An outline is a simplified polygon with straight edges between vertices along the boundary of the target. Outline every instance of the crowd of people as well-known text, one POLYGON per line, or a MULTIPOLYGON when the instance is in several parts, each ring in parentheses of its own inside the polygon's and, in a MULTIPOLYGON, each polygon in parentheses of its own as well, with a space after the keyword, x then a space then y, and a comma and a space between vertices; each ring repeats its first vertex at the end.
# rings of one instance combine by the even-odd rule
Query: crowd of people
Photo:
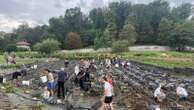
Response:
MULTIPOLYGON (((71 74, 72 75, 74 76, 74 82, 75 86, 79 87, 81 91, 85 92, 89 90, 91 85, 90 86, 91 80, 91 73, 93 69, 96 70, 99 66, 104 67, 108 70, 111 70, 112 67, 127 69, 129 70, 131 65, 130 61, 123 60, 119 60, 117 57, 111 59, 95 60, 79 60, 81 61, 75 63, 73 73, 74 74, 70 73, 69 66, 69 62, 65 60, 64 66, 59 70, 51 71, 48 69, 44 69, 44 73, 46 76, 46 80, 44 75, 44 77, 41 77, 45 80, 42 82, 46 83, 46 85, 43 89, 43 98, 45 102, 49 101, 49 99, 55 96, 55 93, 58 99, 57 101, 58 103, 62 103, 62 101, 67 99, 66 94, 67 96, 67 89, 65 84, 71 74), (55 79, 55 75, 57 76, 55 79)), ((112 75, 114 75, 110 72, 108 72, 97 78, 98 81, 102 84, 103 84, 103 91, 104 89, 103 95, 101 99, 102 103, 103 103, 99 110, 104 110, 105 108, 108 110, 113 110, 113 105, 112 103, 114 94, 113 89, 114 91, 114 81, 112 75)), ((160 103, 164 101, 168 95, 164 84, 159 84, 158 89, 157 87, 153 94, 154 100, 158 103, 160 103)), ((184 85, 179 84, 181 85, 177 85, 176 90, 177 97, 181 100, 187 100, 189 95, 187 91, 184 87, 184 85)), ((27 67, 23 66, 23 73, 26 73, 26 68, 27 67)))

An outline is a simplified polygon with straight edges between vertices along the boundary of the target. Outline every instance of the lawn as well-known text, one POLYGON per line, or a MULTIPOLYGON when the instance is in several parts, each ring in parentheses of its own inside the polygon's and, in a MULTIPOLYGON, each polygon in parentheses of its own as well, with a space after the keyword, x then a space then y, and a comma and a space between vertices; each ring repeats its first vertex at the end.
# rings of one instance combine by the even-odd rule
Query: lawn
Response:
POLYGON ((119 53, 118 55, 122 56, 122 58, 131 60, 141 62, 146 64, 150 64, 159 66, 169 68, 179 67, 180 68, 194 68, 194 53, 187 53, 183 52, 185 53, 179 52, 127 52, 125 53, 119 53))

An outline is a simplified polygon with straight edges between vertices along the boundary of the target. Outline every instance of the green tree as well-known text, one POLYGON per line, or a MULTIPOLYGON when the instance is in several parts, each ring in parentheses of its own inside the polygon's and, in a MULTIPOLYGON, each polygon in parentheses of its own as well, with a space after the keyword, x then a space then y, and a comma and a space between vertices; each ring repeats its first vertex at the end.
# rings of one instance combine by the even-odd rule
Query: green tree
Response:
POLYGON ((129 44, 127 40, 117 40, 119 41, 115 41, 112 45, 112 51, 116 53, 117 52, 124 52, 128 51, 128 44, 129 44))
POLYGON ((175 27, 172 33, 171 32, 171 36, 169 40, 169 45, 179 51, 184 51, 186 46, 194 46, 194 21, 187 21, 183 23, 177 23, 176 22, 175 27))
POLYGON ((34 45, 33 49, 42 53, 50 54, 57 50, 61 49, 59 48, 60 44, 57 40, 51 39, 47 39, 45 40, 44 40, 40 43, 38 43, 34 45))
POLYGON ((131 16, 129 16, 128 21, 132 21, 131 22, 135 28, 137 33, 137 38, 136 43, 139 44, 148 44, 152 43, 152 38, 153 32, 152 28, 150 24, 151 20, 151 13, 148 6, 145 4, 135 4, 137 5, 133 5, 132 9, 131 16))
POLYGON ((129 24, 124 25, 123 29, 122 30, 119 35, 119 40, 127 40, 128 42, 128 46, 131 45, 133 45, 135 43, 137 34, 135 28, 132 26, 134 25, 132 25, 128 23, 129 24))
POLYGON ((75 32, 80 33, 82 29, 84 17, 83 19, 83 13, 81 12, 81 8, 77 7, 73 8, 71 8, 66 10, 65 17, 64 15, 65 24, 68 28, 68 32, 75 32))
POLYGON ((171 14, 171 19, 175 22, 179 22, 183 20, 185 20, 191 15, 192 7, 191 9, 192 5, 188 3, 185 4, 180 5, 182 6, 175 7, 172 9, 171 14))
POLYGON ((168 41, 171 33, 174 28, 174 24, 173 21, 169 20, 165 18, 163 18, 160 23, 159 28, 159 36, 157 40, 158 43, 156 44, 164 45, 168 45, 168 41))
POLYGON ((103 39, 101 40, 104 40, 106 48, 107 47, 111 47, 113 41, 114 42, 117 38, 117 32, 116 25, 114 23, 110 23, 110 25, 109 23, 103 34, 103 39))
POLYGON ((156 43, 158 43, 154 41, 157 41, 159 34, 158 36, 159 30, 159 26, 161 20, 163 20, 161 19, 165 17, 166 18, 169 16, 170 12, 170 8, 169 3, 163 0, 157 0, 153 2, 148 5, 150 13, 151 13, 151 18, 152 16, 150 23, 151 26, 153 31, 152 40, 151 42, 156 43))
POLYGON ((76 33, 71 32, 69 33, 68 34, 65 40, 65 48, 68 49, 78 49, 82 48, 82 42, 80 36, 76 33))

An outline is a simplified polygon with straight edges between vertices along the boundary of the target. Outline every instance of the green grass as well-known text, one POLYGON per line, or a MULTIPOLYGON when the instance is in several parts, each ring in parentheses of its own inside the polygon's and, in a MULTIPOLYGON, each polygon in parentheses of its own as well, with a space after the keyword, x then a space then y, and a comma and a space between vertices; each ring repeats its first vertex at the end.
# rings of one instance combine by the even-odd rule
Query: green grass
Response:
MULTIPOLYGON (((166 52, 155 52, 148 51, 144 52, 126 52, 113 54, 111 53, 67 53, 58 52, 53 54, 52 57, 63 59, 75 60, 76 59, 96 59, 100 58, 100 59, 108 57, 119 56, 125 59, 127 59, 144 63, 163 67, 168 68, 172 68, 176 67, 181 68, 194 68, 194 53, 184 52, 176 52, 172 51, 166 52)), ((43 57, 42 55, 36 52, 30 52, 32 53, 26 52, 17 52, 16 55, 17 56, 21 58, 18 60, 16 65, 5 65, 0 67, 7 68, 14 68, 18 67, 22 64, 31 64, 35 61, 38 60, 43 57), (27 57, 27 59, 23 59, 26 57, 27 57)), ((1 66, 4 62, 5 63, 3 55, 0 55, 0 64, 1 66)))
POLYGON ((194 55, 193 53, 189 53, 173 52, 127 52, 126 53, 122 53, 118 54, 123 57, 122 58, 131 60, 141 62, 147 64, 149 64, 163 67, 168 68, 176 68, 174 67, 183 68, 194 68, 194 55))
POLYGON ((5 62, 4 57, 3 55, 0 55, 0 63, 1 63, 5 62))

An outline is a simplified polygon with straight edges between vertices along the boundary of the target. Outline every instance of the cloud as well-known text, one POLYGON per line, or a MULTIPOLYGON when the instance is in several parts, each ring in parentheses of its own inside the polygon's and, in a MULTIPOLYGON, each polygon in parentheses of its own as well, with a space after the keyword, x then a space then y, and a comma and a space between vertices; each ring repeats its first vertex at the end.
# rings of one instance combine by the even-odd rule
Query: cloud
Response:
MULTIPOLYGON (((129 1, 136 4, 137 3, 148 3, 154 0, 1 0, 0 3, 0 15, 2 15, 5 17, 0 16, 0 23, 4 25, 2 26, 0 26, 0 31, 5 30, 11 30, 11 27, 15 28, 20 23, 25 21, 32 24, 46 24, 51 17, 56 17, 64 14, 66 10, 66 9, 78 6, 79 7, 81 7, 82 11, 86 13, 93 8, 108 6, 108 3, 118 1, 129 1), (7 18, 9 21, 8 23, 6 20, 7 18), (5 28, 5 29, 3 28, 4 26, 5 28)), ((180 4, 189 2, 194 4, 194 0, 168 0, 172 6, 180 5, 180 4)))
POLYGON ((34 21, 26 19, 14 19, 4 15, 0 15, 0 31, 8 32, 12 32, 12 30, 25 23, 27 23, 30 27, 34 27, 38 25, 38 23, 34 21))

